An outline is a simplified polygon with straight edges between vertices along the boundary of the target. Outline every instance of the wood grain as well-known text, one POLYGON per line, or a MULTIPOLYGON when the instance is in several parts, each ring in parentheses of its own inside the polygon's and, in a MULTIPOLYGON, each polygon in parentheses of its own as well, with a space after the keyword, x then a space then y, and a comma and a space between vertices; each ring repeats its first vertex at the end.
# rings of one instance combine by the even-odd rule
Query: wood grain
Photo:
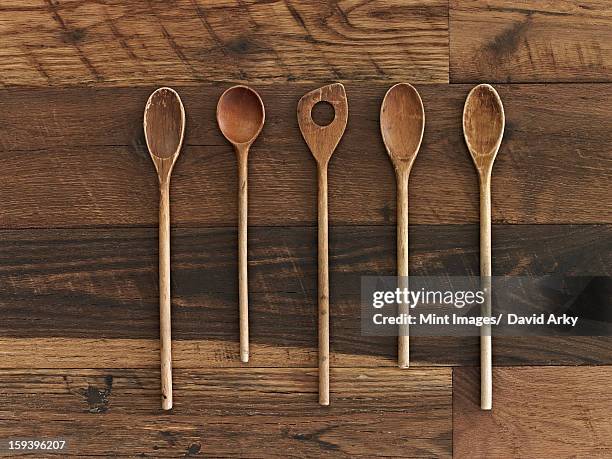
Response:
POLYGON ((486 413, 479 409, 478 369, 458 368, 453 370, 453 455, 460 458, 511 457, 580 457, 603 458, 612 455, 612 430, 609 420, 609 415, 612 408, 612 387, 609 383, 612 372, 612 366, 583 368, 567 367, 548 368, 544 367, 510 368, 495 368, 494 375, 495 409, 486 413))
POLYGON ((137 369, 0 371, 0 434, 1 438, 42 436, 67 438, 70 454, 124 455, 165 457, 178 455, 277 457, 371 457, 376 456, 451 457, 451 371, 447 369, 412 369, 409 378, 395 369, 333 369, 334 386, 332 407, 322 408, 316 404, 317 374, 314 369, 248 369, 185 369, 176 371, 175 381, 176 402, 172 415, 164 415, 157 407, 157 375, 154 371, 137 369), (427 387, 427 391, 418 391, 418 387, 427 387))
MULTIPOLYGON (((156 283, 156 232, 154 228, 4 230, 0 239, 0 274, 5 282, 0 294, 0 337, 25 339, 18 344, 2 346, 4 358, 14 365, 27 365, 43 353, 50 362, 64 359, 94 365, 96 359, 116 359, 116 365, 132 365, 133 354, 142 356, 138 340, 157 340, 158 334, 156 283), (54 358, 53 343, 47 352, 36 340, 54 337, 107 340, 91 346, 63 347, 59 344, 54 358), (127 340, 126 355, 113 349, 112 340, 127 340), (92 349, 82 356, 72 356, 76 349, 92 349)), ((317 283, 316 228, 253 228, 250 233, 251 311, 251 335, 254 365, 275 366, 316 365, 317 283)), ((235 229, 191 229, 183 228, 173 231, 173 314, 174 360, 201 359, 201 365, 237 365, 238 322, 235 229), (184 356, 176 341, 196 340, 198 344, 181 343, 189 349, 184 356)), ((330 239, 331 365, 364 364, 365 359, 373 365, 389 365, 397 355, 393 337, 364 337, 360 331, 359 277, 370 274, 394 275, 395 269, 395 227, 331 227, 330 239)), ((610 226, 520 226, 502 225, 493 227, 494 274, 533 275, 556 272, 578 275, 610 275, 612 267, 609 249, 612 233, 610 226)), ((478 275, 478 226, 411 226, 411 264, 414 275, 478 275)), ((495 359, 500 364, 610 362, 612 340, 595 338, 547 339, 497 339, 495 359)), ((477 354, 476 339, 416 338, 413 343, 412 358, 416 365, 476 364, 477 354)), ((158 360, 142 357, 144 366, 158 360)), ((158 349, 154 341, 146 349, 158 349)))
MULTIPOLYGON (((149 199, 157 186, 142 137, 142 112, 149 90, 82 90, 3 91, 0 131, 3 166, 0 170, 0 195, 9 197, 0 205, 0 228, 108 225, 154 225, 157 221, 157 205, 149 199)), ((612 223, 612 182, 610 174, 612 131, 600 128, 612 123, 610 92, 608 85, 499 85, 507 114, 505 139, 496 163, 493 187, 493 223, 612 223)), ((313 224, 316 220, 316 167, 300 135, 295 116, 296 103, 308 86, 293 85, 256 88, 269 108, 266 125, 249 160, 250 225, 290 225, 313 224)), ((420 86, 419 91, 423 99, 428 122, 421 149, 411 173, 410 195, 412 224, 478 222, 478 189, 475 172, 461 133, 461 112, 469 86, 420 86)), ((393 224, 396 215, 394 175, 380 136, 378 113, 387 84, 351 84, 346 87, 352 114, 344 137, 329 166, 329 202, 330 224, 393 224)), ((215 102, 224 88, 203 87, 179 89, 190 118, 183 151, 172 175, 173 224, 219 226, 237 225, 235 156, 215 126, 215 102)))
POLYGON ((87 85, 126 86, 198 83, 202 81, 227 81, 258 82, 404 79, 417 82, 448 82, 448 5, 446 0, 355 2, 333 2, 283 0, 260 2, 254 0, 211 2, 200 0, 177 0, 170 3, 146 1, 127 4, 118 0, 96 1, 31 1, 7 0, 0 10, 0 83, 4 86, 44 86, 87 85))
MULTIPOLYGON (((139 338, 18 338, 0 338, 1 350, 0 368, 10 369, 65 368, 159 368, 159 340, 139 338)), ((612 340, 608 337, 541 337, 519 338, 500 337, 496 339, 494 364, 518 366, 533 365, 612 365, 612 340)), ((239 348, 237 329, 231 340, 210 338, 202 339, 177 340, 173 342, 173 368, 242 368, 246 365, 239 362, 239 348)), ((414 337, 411 350, 411 362, 414 367, 433 366, 468 366, 479 365, 479 349, 478 340, 474 338, 414 337)), ((291 368, 313 368, 317 366, 317 350, 314 324, 311 333, 304 343, 288 341, 271 343, 252 341, 251 346, 252 353, 248 366, 252 368, 277 368, 281 365, 291 368)), ((331 368, 378 367, 397 367, 396 338, 355 343, 350 347, 333 341, 330 357, 331 368)))
POLYGON ((608 82, 612 80, 612 7, 607 0, 565 1, 529 0, 518 2, 511 0, 450 0, 450 82, 590 82, 608 82))

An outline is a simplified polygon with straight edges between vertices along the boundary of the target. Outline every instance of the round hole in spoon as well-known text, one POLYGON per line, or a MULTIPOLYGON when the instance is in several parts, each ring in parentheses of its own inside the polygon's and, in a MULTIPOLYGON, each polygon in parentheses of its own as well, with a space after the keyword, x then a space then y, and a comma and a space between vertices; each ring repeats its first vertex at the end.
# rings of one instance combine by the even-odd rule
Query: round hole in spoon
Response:
POLYGON ((493 156, 497 153, 503 134, 505 121, 503 105, 497 91, 491 86, 486 84, 482 84, 472 89, 468 96, 464 107, 463 120, 463 126, 466 142, 472 155, 483 156, 493 156))
POLYGON ((245 86, 234 86, 223 93, 219 100, 217 108, 217 115, 218 123, 223 134, 231 143, 238 144, 242 144, 252 142, 259 134, 263 126, 265 118, 265 113, 263 103, 258 94, 253 90, 245 86))
POLYGON ((390 156, 394 160, 410 161, 414 159, 419 150, 423 135, 425 119, 422 101, 418 93, 414 87, 405 83, 399 83, 388 90, 382 103, 380 116, 382 137, 390 156))
POLYGON ((185 117, 184 108, 178 94, 173 90, 169 88, 160 88, 151 94, 145 107, 144 120, 144 128, 147 145, 151 154, 159 158, 165 159, 174 155, 179 149, 182 143, 184 133, 185 117))
POLYGON ((311 117, 314 122, 320 127, 324 127, 330 124, 334 121, 335 117, 335 110, 332 104, 326 101, 319 101, 312 107, 311 112, 311 117))

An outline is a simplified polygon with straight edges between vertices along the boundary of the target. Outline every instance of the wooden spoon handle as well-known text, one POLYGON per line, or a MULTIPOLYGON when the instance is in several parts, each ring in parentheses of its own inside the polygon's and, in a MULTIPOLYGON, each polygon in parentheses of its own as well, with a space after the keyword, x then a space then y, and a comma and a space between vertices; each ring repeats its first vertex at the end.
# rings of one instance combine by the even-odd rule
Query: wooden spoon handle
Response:
POLYGON ((247 242, 248 238, 247 231, 248 226, 247 222, 248 214, 248 165, 247 161, 248 153, 248 147, 243 148, 237 147, 238 169, 238 262, 239 288, 239 317, 240 339, 240 360, 245 363, 249 361, 249 335, 248 312, 248 255, 247 242))
POLYGON ((171 347, 171 310, 170 281, 170 213, 169 190, 169 179, 160 183, 159 228, 159 262, 160 314, 161 391, 162 407, 165 411, 172 408, 172 370, 171 347))
MULTIPOLYGON (((485 292, 485 300, 482 306, 481 315, 486 316, 491 316, 491 276, 492 272, 491 263, 491 208, 490 175, 481 176, 480 183, 480 265, 481 287, 485 292)), ((492 407, 492 347, 491 330, 490 325, 484 325, 481 328, 480 346, 481 350, 481 409, 489 411, 492 407)))
MULTIPOLYGON (((398 287, 401 289, 408 288, 407 278, 409 273, 408 252, 408 192, 409 170, 405 168, 396 168, 397 195, 397 265, 398 287)), ((398 366, 401 368, 409 368, 409 325, 399 325, 398 342, 398 366)), ((398 314, 408 314, 410 310, 408 305, 401 303, 398 308, 398 314)))
POLYGON ((327 166, 319 166, 318 169, 318 311, 319 367, 319 401, 320 405, 329 405, 329 281, 328 248, 328 204, 327 181, 327 166))

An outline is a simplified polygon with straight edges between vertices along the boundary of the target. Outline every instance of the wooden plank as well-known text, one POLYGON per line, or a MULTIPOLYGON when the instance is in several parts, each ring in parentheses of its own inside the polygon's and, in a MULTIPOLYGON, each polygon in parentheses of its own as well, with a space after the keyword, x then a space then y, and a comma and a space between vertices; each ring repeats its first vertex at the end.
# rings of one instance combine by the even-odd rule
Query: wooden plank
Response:
POLYGON ((117 0, 99 2, 91 0, 45 1, 6 0, 0 10, 0 82, 5 86, 55 86, 66 85, 131 86, 158 84, 196 83, 203 81, 239 81, 248 82, 406 79, 423 83, 448 81, 448 5, 446 0, 363 2, 334 2, 282 0, 261 2, 255 0, 211 2, 199 0, 178 0, 170 3, 142 1, 127 3, 117 0))
MULTIPOLYGON (((121 365, 133 366, 131 355, 118 355, 114 344, 99 340, 88 346, 78 339, 127 340, 126 349, 143 357, 146 366, 156 354, 158 332, 156 228, 107 228, 3 231, 0 243, 0 274, 5 281, 0 292, 0 336, 26 339, 7 345, 6 366, 30 365, 39 353, 61 364, 64 358, 89 367, 93 355, 108 355, 121 360, 121 365), (75 355, 68 344, 54 348, 53 338, 75 338, 79 347, 89 351, 75 355), (51 339, 47 352, 39 349, 42 344, 27 339, 51 339), (146 340, 145 352, 138 340, 146 340), (36 347, 36 355, 26 356, 36 347)), ((250 301, 251 341, 263 351, 254 350, 253 365, 307 365, 316 354, 316 228, 252 228, 250 232, 250 301)), ((204 359, 211 365, 236 365, 234 349, 238 334, 236 231, 221 229, 178 228, 173 232, 173 337, 177 340, 195 340, 198 344, 186 343, 186 359, 204 359)), ((360 276, 379 274, 395 274, 395 227, 332 227, 330 246, 332 329, 332 362, 344 365, 368 359, 370 365, 389 365, 396 352, 394 337, 362 337, 360 325, 360 276)), ((612 263, 609 253, 611 226, 525 226, 503 225, 494 227, 494 274, 524 275, 559 273, 579 275, 611 275, 612 263)), ((411 226, 410 243, 412 275, 476 275, 478 271, 478 227, 474 226, 411 226)), ((585 337, 572 339, 501 340, 496 346, 496 358, 505 364, 610 362, 612 340, 585 337)), ((477 360, 476 339, 415 338, 412 361, 425 365, 474 364, 477 360)))
POLYGON ((450 0, 450 82, 612 82, 612 9, 608 0, 565 1, 529 0, 518 2, 511 0, 450 0))
MULTIPOLYGON (((0 329, 3 335, 142 338, 157 337, 157 230, 152 228, 113 228, 89 230, 30 230, 4 231, 0 247, 0 274, 4 280, 0 297, 3 319, 0 329)), ((316 323, 314 313, 317 285, 316 228, 253 228, 249 235, 251 318, 253 329, 269 339, 294 340, 296 335, 310 338, 316 323), (286 331, 277 330, 280 323, 286 331)), ((235 230, 180 228, 173 232, 172 269, 175 337, 179 339, 198 339, 204 333, 212 337, 232 337, 237 317, 237 243, 235 230)), ((612 242, 612 226, 501 226, 494 227, 493 251, 494 257, 493 272, 497 275, 542 275, 548 273, 607 276, 612 274, 612 257, 608 250, 612 242)), ((331 295, 340 340, 347 333, 358 333, 360 312, 361 277, 368 275, 395 275, 395 229, 391 227, 332 227, 330 243, 331 295)), ((412 226, 410 237, 411 275, 478 276, 478 227, 474 226, 412 226)), ((350 335, 349 342, 359 337, 350 335)))
MULTIPOLYGON (((142 112, 149 90, 118 89, 98 90, 84 88, 75 90, 5 91, 1 93, 0 132, 3 166, 0 170, 0 195, 5 196, 0 211, 0 228, 108 225, 157 225, 157 193, 155 173, 142 138, 142 112)), ((609 85, 514 85, 498 87, 508 117, 505 137, 495 166, 493 185, 493 220, 498 223, 612 223, 611 131, 600 127, 612 123, 609 85)), ((295 114, 297 99, 312 86, 289 85, 257 88, 267 105, 267 122, 249 157, 250 225, 296 225, 316 223, 316 166, 300 135, 295 114)), ((420 86, 427 118, 423 145, 410 176, 410 224, 478 222, 478 190, 476 174, 463 140, 461 114, 468 86, 420 86)), ((347 132, 330 162, 329 181, 331 224, 382 224, 395 222, 395 178, 380 137, 378 109, 388 84, 347 84, 351 112, 347 132)), ((206 86, 180 89, 187 109, 187 147, 177 162, 172 181, 172 217, 175 224, 217 226, 236 225, 236 162, 231 146, 221 137, 214 120, 215 103, 223 88, 206 86)))
MULTIPOLYGON (((149 368, 159 370, 159 339, 81 338, 4 338, 0 339, 0 368, 149 368)), ((493 339, 494 365, 612 365, 612 339, 608 337, 501 337, 493 339)), ((241 368, 245 366, 239 359, 238 331, 233 336, 223 340, 207 337, 203 339, 173 340, 173 367, 178 368, 241 368)), ((470 366, 479 365, 479 338, 413 337, 411 341, 411 366, 470 366)), ((271 343, 258 334, 252 335, 250 360, 248 366, 253 368, 288 367, 294 368, 315 367, 317 363, 316 330, 313 329, 307 345, 298 342, 301 336, 292 342, 271 343)), ((332 368, 370 367, 397 367, 397 338, 378 339, 370 337, 367 343, 363 338, 349 345, 339 343, 332 328, 330 363, 332 368)))
POLYGON ((479 407, 479 369, 457 368, 453 373, 453 454, 457 457, 481 458, 490 457, 578 457, 603 458, 612 456, 612 426, 609 421, 612 408, 612 388, 610 384, 612 366, 583 368, 565 367, 496 368, 493 375, 494 391, 494 405, 492 411, 482 411, 479 407))
POLYGON ((154 370, 47 370, 27 371, 13 370, 0 372, 0 438, 19 437, 64 437, 69 443, 68 454, 79 455, 84 454, 167 457, 181 455, 272 457, 356 457, 391 456, 414 457, 451 457, 451 371, 447 369, 410 370, 410 378, 400 369, 368 369, 360 368, 332 370, 332 404, 322 409, 317 403, 317 373, 315 369, 189 369, 175 371, 175 406, 171 413, 161 413, 159 406, 158 376, 154 370))

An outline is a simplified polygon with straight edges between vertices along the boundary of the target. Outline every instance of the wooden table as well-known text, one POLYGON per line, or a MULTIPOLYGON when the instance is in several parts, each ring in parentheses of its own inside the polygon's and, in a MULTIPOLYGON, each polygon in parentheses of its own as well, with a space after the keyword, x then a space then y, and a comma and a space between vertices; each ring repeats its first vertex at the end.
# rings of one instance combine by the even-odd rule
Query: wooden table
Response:
POLYGON ((410 370, 395 368, 395 339, 360 336, 359 280, 362 275, 395 273, 395 187, 393 173, 379 134, 378 109, 386 89, 398 80, 415 83, 423 98, 427 120, 424 141, 412 173, 410 188, 411 273, 469 275, 478 273, 478 192, 475 172, 462 138, 461 113, 465 96, 475 82, 491 82, 500 91, 508 121, 493 177, 493 274, 563 273, 605 275, 612 273, 612 5, 606 0, 563 1, 533 0, 276 1, 230 0, 223 1, 3 0, 0 6, 0 277, 0 438, 66 438, 72 455, 305 457, 320 456, 605 457, 612 456, 612 338, 499 338, 494 341, 494 411, 479 411, 478 338, 414 338, 410 370), (173 312, 175 409, 165 414, 159 407, 156 177, 143 141, 142 114, 147 95, 158 85, 173 85, 184 99, 188 118, 186 144, 173 174, 173 312), (306 91, 333 81, 345 82, 351 108, 347 131, 329 167, 332 406, 317 406, 316 334, 316 167, 299 133, 295 114, 297 101, 306 91), (267 123, 250 156, 249 262, 252 353, 249 365, 239 363, 236 243, 236 165, 233 151, 217 130, 214 113, 219 94, 234 82, 247 82, 259 91, 266 105, 267 123))

